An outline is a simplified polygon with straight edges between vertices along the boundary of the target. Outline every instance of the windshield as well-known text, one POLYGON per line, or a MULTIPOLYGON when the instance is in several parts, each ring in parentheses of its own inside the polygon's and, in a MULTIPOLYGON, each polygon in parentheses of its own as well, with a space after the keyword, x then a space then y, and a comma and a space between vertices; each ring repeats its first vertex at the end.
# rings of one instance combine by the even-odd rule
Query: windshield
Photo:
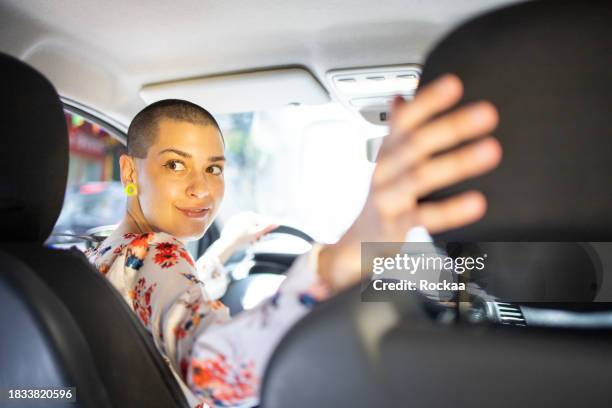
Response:
POLYGON ((215 115, 224 134, 228 163, 225 170, 226 192, 218 220, 222 223, 235 213, 248 210, 272 217, 276 222, 290 225, 305 231, 320 242, 335 242, 349 226, 360 210, 366 197, 374 164, 367 160, 366 147, 368 139, 382 136, 387 131, 386 127, 371 125, 336 103, 310 106, 289 106, 269 111, 215 115))

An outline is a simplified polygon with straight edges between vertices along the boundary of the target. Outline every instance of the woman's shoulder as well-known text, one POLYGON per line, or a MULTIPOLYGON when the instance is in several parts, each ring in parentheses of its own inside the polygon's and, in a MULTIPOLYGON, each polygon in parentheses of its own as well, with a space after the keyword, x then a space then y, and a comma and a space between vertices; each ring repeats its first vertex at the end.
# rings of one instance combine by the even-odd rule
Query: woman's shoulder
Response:
POLYGON ((150 232, 142 235, 146 235, 150 245, 155 245, 163 243, 170 243, 182 247, 186 246, 178 239, 174 236, 168 233, 162 232, 150 232))
POLYGON ((130 233, 116 234, 114 233, 104 240, 99 246, 99 248, 124 246, 137 247, 146 247, 155 246, 161 244, 170 244, 175 245, 178 247, 184 247, 183 243, 175 237, 167 233, 163 232, 130 233))
POLYGON ((115 232, 95 247, 85 252, 87 256, 91 260, 111 253, 116 255, 128 251, 132 253, 137 252, 144 258, 145 254, 151 251, 169 253, 177 252, 181 254, 187 254, 188 252, 184 244, 175 237, 170 234, 163 232, 131 233, 121 233, 115 232))
POLYGON ((113 234, 87 255, 89 259, 94 265, 113 264, 119 259, 123 260, 125 266, 139 271, 145 264, 155 268, 168 269, 181 264, 189 269, 195 268, 195 262, 182 242, 172 235, 162 232, 150 232, 146 233, 135 233, 113 234))
POLYGON ((126 249, 128 249, 131 255, 138 257, 143 263, 149 259, 155 264, 164 269, 169 268, 184 261, 193 268, 195 264, 185 245, 175 237, 167 233, 161 232, 151 232, 147 233, 130 235, 126 238, 129 242, 126 249))

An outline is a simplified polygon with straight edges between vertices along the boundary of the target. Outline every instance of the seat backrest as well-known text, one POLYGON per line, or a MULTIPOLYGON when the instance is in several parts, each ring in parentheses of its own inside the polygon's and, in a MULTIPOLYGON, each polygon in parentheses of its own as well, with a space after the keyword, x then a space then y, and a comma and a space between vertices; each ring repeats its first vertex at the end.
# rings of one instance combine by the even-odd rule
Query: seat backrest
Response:
MULTIPOLYGON (((0 325, 3 329, 0 338, 0 387, 5 393, 9 388, 14 390, 45 388, 70 389, 74 396, 65 400, 56 402, 53 406, 70 407, 112 407, 110 401, 91 357, 91 351, 74 319, 64 305, 30 268, 14 257, 0 250, 0 325)), ((15 406, 22 406, 23 402, 14 400, 15 406)), ((3 395, 3 405, 9 402, 3 395)))
POLYGON ((323 408, 342 407, 365 408, 375 406, 422 406, 426 407, 469 406, 572 408, 576 406, 603 407, 609 406, 610 395, 609 380, 612 376, 612 331, 527 328, 488 325, 442 324, 429 318, 428 301, 403 294, 404 299, 393 304, 381 302, 362 302, 360 294, 362 288, 358 286, 320 305, 290 330, 275 351, 264 377, 261 405, 270 408, 292 407, 303 408, 315 406, 323 408))
MULTIPOLYGON (((288 332, 276 349, 267 367, 262 389, 261 406, 269 408, 292 407, 298 408, 313 407, 323 408, 340 407, 382 407, 391 406, 381 387, 382 379, 371 360, 364 330, 375 337, 378 333, 377 328, 367 327, 371 323, 368 319, 377 319, 377 314, 389 312, 378 308, 376 303, 360 303, 359 286, 317 306, 288 332)), ((383 322, 389 316, 378 316, 383 322)))
POLYGON ((465 407, 483 407, 490 406, 506 408, 521 407, 567 408, 579 406, 604 408, 610 405, 609 379, 612 375, 612 330, 576 330, 553 328, 544 329, 531 327, 455 325, 450 326, 405 320, 384 335, 379 344, 381 365, 385 367, 384 390, 397 407, 401 402, 407 405, 434 407, 458 406, 465 407))
POLYGON ((110 282, 90 265, 82 253, 77 250, 57 250, 24 243, 1 243, 0 247, 18 258, 35 270, 37 275, 60 299, 73 316, 92 351, 92 358, 96 363, 96 367, 114 405, 121 406, 182 407, 187 405, 184 395, 172 373, 153 343, 152 338, 121 296, 112 286, 110 282))
MULTIPOLYGON (((55 250, 43 247, 43 243, 49 235, 59 215, 67 182, 68 154, 68 137, 61 102, 52 85, 39 72, 9 56, 0 54, 0 63, 2 90, 12 98, 3 98, 4 105, 0 111, 0 120, 3 124, 3 136, 0 141, 0 249, 9 253, 28 266, 53 293, 72 317, 88 347, 89 355, 83 355, 84 351, 58 348, 62 361, 86 361, 89 357, 94 363, 94 372, 99 380, 98 386, 106 391, 113 406, 188 407, 185 396, 169 368, 157 350, 150 335, 137 319, 125 301, 106 279, 94 269, 78 251, 55 250)), ((40 325, 48 325, 47 319, 55 319, 56 308, 48 307, 46 314, 41 315, 40 325)), ((3 331, 2 335, 18 345, 23 333, 3 331)), ((25 291, 20 301, 29 304, 41 301, 25 291)), ((0 308, 4 308, 6 299, 0 297, 0 308)), ((12 373, 7 372, 7 381, 11 380, 12 373)), ((89 366, 82 370, 91 371, 93 367, 89 366)))
MULTIPOLYGON (((461 105, 480 99, 491 100, 498 108, 501 123, 495 132, 505 152, 500 167, 490 174, 433 194, 429 199, 438 199, 469 189, 483 190, 488 200, 488 214, 476 224, 440 235, 434 238, 450 242, 521 241, 566 241, 569 246, 562 252, 575 255, 575 265, 585 265, 589 272, 596 269, 580 249, 568 244, 578 241, 610 241, 612 237, 612 189, 608 188, 612 174, 612 127, 609 122, 612 90, 612 9, 606 1, 530 1, 495 10, 468 21, 442 39, 426 59, 422 79, 422 85, 445 73, 457 73, 464 83, 465 93, 461 105)), ((359 286, 337 299, 333 299, 298 323, 281 342, 270 363, 265 377, 262 404, 268 408, 291 407, 374 406, 535 406, 542 407, 609 406, 610 397, 607 379, 612 377, 612 334, 605 330, 574 331, 551 328, 478 326, 463 324, 439 325, 419 314, 422 304, 409 301, 417 295, 407 293, 408 311, 360 301, 359 286), (309 394, 294 391, 300 385, 308 388, 309 394), (379 405, 371 401, 378 398, 387 398, 379 405)), ((588 285, 581 289, 579 298, 589 300, 588 285)))

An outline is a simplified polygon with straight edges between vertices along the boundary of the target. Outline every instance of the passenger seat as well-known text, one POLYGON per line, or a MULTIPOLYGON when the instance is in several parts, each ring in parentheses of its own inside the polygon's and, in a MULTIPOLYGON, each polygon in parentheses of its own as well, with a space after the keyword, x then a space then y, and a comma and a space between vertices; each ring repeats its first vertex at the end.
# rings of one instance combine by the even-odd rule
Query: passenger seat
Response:
MULTIPOLYGON (((56 386, 42 377, 39 381, 26 381, 23 372, 36 373, 45 365, 41 360, 37 365, 34 356, 53 355, 52 369, 64 374, 61 384, 76 386, 79 407, 188 407, 186 398, 170 370, 156 348, 151 337, 119 294, 106 279, 93 268, 79 251, 50 249, 43 246, 59 216, 66 188, 68 164, 68 136, 61 102, 53 86, 37 71, 12 57, 0 53, 0 81, 4 94, 0 117, 3 133, 0 143, 0 250, 6 262, 0 262, 0 286, 6 295, 0 297, 0 311, 8 310, 25 317, 28 331, 10 325, 1 327, 0 344, 10 344, 10 360, 2 360, 1 387, 56 386), (38 343, 31 339, 31 335, 41 336, 38 343)), ((8 322, 13 317, 3 313, 3 319, 8 322)))

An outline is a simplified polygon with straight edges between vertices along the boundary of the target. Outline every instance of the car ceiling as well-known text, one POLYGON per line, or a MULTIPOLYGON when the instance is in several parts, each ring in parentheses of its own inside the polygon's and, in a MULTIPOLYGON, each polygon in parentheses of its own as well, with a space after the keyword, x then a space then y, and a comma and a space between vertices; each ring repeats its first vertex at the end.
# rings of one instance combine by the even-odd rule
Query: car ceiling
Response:
POLYGON ((395 0, 377 1, 355 0, 269 0, 247 1, 175 0, 171 2, 159 0, 142 1, 128 0, 84 1, 80 0, 0 0, 0 50, 15 56, 33 65, 49 77, 62 95, 94 108, 125 125, 144 104, 138 93, 143 85, 180 79, 285 66, 305 66, 323 83, 327 71, 334 69, 422 62, 428 50, 442 35, 464 19, 478 13, 516 1, 512 0, 395 0))

